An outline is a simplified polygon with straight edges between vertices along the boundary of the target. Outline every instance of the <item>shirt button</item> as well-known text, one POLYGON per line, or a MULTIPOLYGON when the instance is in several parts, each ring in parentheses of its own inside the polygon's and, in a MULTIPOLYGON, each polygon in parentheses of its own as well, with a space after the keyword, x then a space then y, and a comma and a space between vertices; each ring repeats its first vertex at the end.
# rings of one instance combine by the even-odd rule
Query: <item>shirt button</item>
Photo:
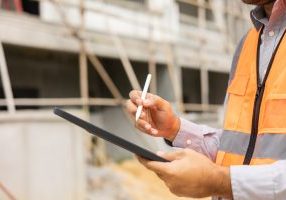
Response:
POLYGON ((189 139, 186 141, 187 145, 191 145, 192 141, 189 139))
POLYGON ((267 34, 271 37, 275 35, 275 32, 273 31, 271 31, 267 34))

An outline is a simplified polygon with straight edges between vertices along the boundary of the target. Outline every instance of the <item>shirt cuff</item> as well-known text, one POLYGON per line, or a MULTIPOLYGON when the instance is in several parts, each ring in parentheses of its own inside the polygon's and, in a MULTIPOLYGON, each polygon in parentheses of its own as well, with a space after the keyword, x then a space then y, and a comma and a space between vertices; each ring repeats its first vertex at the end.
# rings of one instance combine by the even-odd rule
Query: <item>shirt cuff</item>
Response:
POLYGON ((231 179, 232 191, 234 200, 242 200, 257 199, 272 200, 276 199, 275 196, 275 174, 278 170, 277 165, 273 164, 269 165, 245 166, 230 166, 231 179))
POLYGON ((189 121, 182 118, 180 118, 181 123, 180 128, 172 144, 174 147, 185 148, 190 148, 200 152, 202 147, 204 144, 204 136, 208 134, 212 133, 216 131, 217 130, 204 125, 199 125, 189 121))

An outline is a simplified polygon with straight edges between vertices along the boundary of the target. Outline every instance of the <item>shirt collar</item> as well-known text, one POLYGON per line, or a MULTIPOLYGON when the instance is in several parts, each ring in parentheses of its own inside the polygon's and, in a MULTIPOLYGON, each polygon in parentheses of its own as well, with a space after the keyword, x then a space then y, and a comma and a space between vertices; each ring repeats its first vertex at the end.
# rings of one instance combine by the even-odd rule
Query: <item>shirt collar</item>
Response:
POLYGON ((264 25, 268 25, 270 22, 273 26, 273 24, 277 24, 275 25, 286 27, 286 0, 277 0, 274 5, 271 16, 270 21, 269 23, 269 21, 263 8, 264 7, 258 6, 256 7, 251 11, 250 16, 255 28, 258 30, 264 25))
POLYGON ((261 6, 257 6, 257 7, 253 9, 250 13, 250 16, 253 24, 256 29, 259 30, 263 25, 267 25, 268 21, 268 19, 264 10, 261 6))

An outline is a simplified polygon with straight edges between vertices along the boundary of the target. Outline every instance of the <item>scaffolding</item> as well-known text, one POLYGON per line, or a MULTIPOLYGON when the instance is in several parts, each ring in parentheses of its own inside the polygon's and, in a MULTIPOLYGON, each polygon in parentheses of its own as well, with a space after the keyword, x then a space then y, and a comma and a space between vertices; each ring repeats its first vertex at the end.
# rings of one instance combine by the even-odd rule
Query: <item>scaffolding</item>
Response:
MULTIPOLYGON (((5 99, 0 99, 0 106, 7 106, 7 110, 10 117, 17 115, 16 106, 29 106, 33 105, 44 106, 51 106, 55 105, 64 106, 82 106, 83 110, 88 114, 89 110, 89 106, 121 106, 124 113, 128 116, 124 107, 126 101, 118 88, 95 53, 89 48, 92 44, 91 40, 85 33, 85 12, 88 10, 96 13, 105 12, 97 8, 86 8, 84 0, 80 0, 78 4, 66 1, 48 0, 54 5, 61 18, 61 22, 68 31, 70 37, 73 37, 79 43, 79 66, 80 72, 79 76, 80 92, 81 96, 78 98, 39 98, 35 99, 21 98, 14 98, 7 65, 1 40, 0 41, 0 67, 2 84, 4 88, 5 99), (114 98, 90 98, 88 92, 88 76, 87 65, 88 59, 111 93, 114 98), (80 25, 76 27, 70 24, 64 11, 64 7, 77 7, 80 14, 80 25)), ((160 45, 165 53, 167 67, 177 108, 181 113, 186 110, 201 111, 215 111, 221 107, 220 105, 213 105, 209 104, 208 97, 209 90, 207 82, 208 78, 207 69, 201 69, 202 103, 198 104, 192 103, 183 103, 182 94, 182 85, 180 81, 180 71, 177 62, 176 56, 174 52, 174 44, 170 42, 165 42, 159 43, 155 41, 152 35, 155 26, 152 23, 149 27, 149 48, 148 71, 154 76, 150 89, 152 93, 157 93, 156 67, 155 46, 160 45)), ((206 28, 206 13, 209 9, 214 12, 221 12, 243 20, 247 19, 235 8, 234 3, 229 3, 224 7, 215 7, 216 0, 211 1, 203 0, 180 0, 176 1, 189 4, 198 8, 198 27, 202 29, 206 28)), ((127 53, 119 35, 110 29, 108 33, 121 61, 129 81, 133 89, 142 90, 132 66, 127 53)), ((204 39, 197 35, 189 35, 200 42, 200 46, 204 46, 204 39)), ((99 164, 105 162, 104 152, 97 156, 100 159, 99 164)), ((228 42, 227 51, 233 51, 233 42, 228 42)), ((21 11, 20 2, 15 0, 17 11, 21 11)), ((199 66, 204 66, 204 58, 200 58, 199 66)), ((222 28, 219 31, 225 34, 229 30, 222 28)), ((153 16, 159 15, 156 12, 148 11, 153 16)), ((115 13, 107 13, 115 17, 120 17, 115 13)), ((137 23, 137 21, 133 21, 129 19, 130 23, 137 23)), ((104 146, 100 140, 99 146, 104 146)), ((161 30, 167 27, 160 27, 161 30)), ((198 55, 201 55, 199 48, 198 55)), ((181 14, 183 20, 185 16, 181 14)), ((166 31, 172 31, 167 28, 166 31)), ((232 37, 227 39, 231 41, 232 37)), ((26 117, 31 117, 30 114, 26 117)))
MULTIPOLYGON (((87 80, 85 80, 87 74, 85 67, 80 67, 80 77, 81 99, 74 98, 56 99, 48 98, 50 99, 15 99, 12 103, 12 90, 8 90, 9 84, 4 72, 2 78, 3 85, 8 85, 5 90, 6 101, 0 100, 0 105, 8 104, 9 112, 13 112, 13 102, 15 103, 14 107, 18 105, 24 106, 35 105, 47 106, 56 104, 59 105, 104 105, 108 106, 117 105, 122 105, 123 100, 118 89, 117 89, 108 75, 104 70, 104 67, 93 53, 89 53, 86 49, 88 45, 84 45, 84 43, 88 43, 89 38, 84 38, 84 25, 83 18, 85 10, 91 10, 94 12, 102 12, 97 9, 91 9, 79 7, 81 14, 81 23, 83 24, 79 28, 80 30, 76 31, 72 26, 67 24, 67 21, 63 15, 63 11, 61 11, 61 3, 65 6, 74 6, 76 5, 66 2, 62 3, 56 1, 52 2, 58 5, 58 10, 61 14, 62 20, 67 28, 71 30, 70 35, 74 37, 78 40, 80 40, 80 61, 81 65, 85 65, 86 61, 86 57, 90 60, 96 69, 100 74, 105 83, 115 98, 113 99, 89 98, 87 93, 88 87, 87 80)), ((116 33, 110 33, 111 40, 113 41, 115 46, 118 51, 118 54, 122 62, 127 75, 133 89, 140 89, 140 86, 131 65, 122 43, 116 33)), ((206 1, 180 0, 182 2, 188 3, 199 7, 199 27, 204 28, 206 25, 205 13, 205 9, 211 9, 210 4, 203 3, 206 1)), ((171 44, 164 44, 166 54, 168 69, 172 71, 175 65, 175 57, 172 52, 171 44)), ((189 110, 192 106, 194 110, 197 110, 209 108, 213 110, 217 109, 217 106, 208 105, 207 100, 203 100, 201 104, 187 104, 182 106, 188 106, 189 110)), ((174 86, 179 82, 174 80, 178 78, 177 74, 171 72, 170 75, 176 96, 176 101, 182 103, 179 86, 174 86)), ((150 40, 150 57, 149 61, 150 71, 153 75, 155 72, 156 62, 152 55, 152 46, 157 45, 153 43, 151 38, 150 40)), ((243 18, 244 15, 240 15, 232 10, 228 9, 224 11, 237 17, 243 18)), ((155 92, 156 79, 152 83, 151 90, 155 92)), ((203 94, 207 94, 207 87, 203 86, 203 94)), ((199 36, 190 36, 196 38, 203 44, 203 39, 197 38, 199 36)), ((233 42, 229 42, 230 46, 229 49, 233 49, 233 42)), ((2 54, 2 63, 4 62, 4 57, 2 54)), ((205 76, 203 76, 201 80, 205 80, 205 76)), ((150 34, 152 31, 152 27, 150 27, 150 34)), ((1 64, 5 67, 5 62, 1 64)), ((116 14, 112 13, 116 18, 116 14)), ((202 81, 204 84, 206 81, 202 81)), ((208 99, 205 97, 202 99, 208 99)), ((181 110, 185 110, 183 107, 181 110)), ((2 52, 3 54, 3 47, 2 52)))
MULTIPOLYGON (((69 37, 73 38, 78 44, 79 48, 78 55, 80 95, 78 98, 39 98, 35 99, 29 98, 14 98, 7 64, 1 36, 0 38, 0 71, 5 99, 0 99, 0 106, 7 106, 7 112, 0 113, 0 121, 4 120, 25 119, 35 119, 41 117, 47 117, 17 111, 16 106, 52 106, 56 105, 61 106, 81 106, 83 111, 89 116, 89 106, 120 106, 126 118, 130 119, 127 113, 124 105, 126 100, 118 87, 108 73, 104 65, 92 49, 93 39, 86 32, 85 15, 86 11, 97 13, 104 13, 123 20, 128 20, 129 23, 134 24, 138 23, 136 20, 128 19, 111 12, 102 10, 98 8, 88 8, 85 4, 85 0, 81 0, 77 3, 67 1, 47 0, 54 5, 60 17, 61 23, 67 31, 69 37), (106 98, 90 97, 88 92, 89 88, 88 81, 88 62, 90 62, 95 70, 99 75, 114 98, 106 98), (80 14, 79 26, 75 26, 69 23, 64 8, 68 7, 77 8, 80 14)), ((140 22, 148 26, 148 31, 149 37, 146 41, 148 45, 148 72, 154 76, 149 90, 153 93, 158 93, 158 85, 156 65, 159 61, 156 56, 156 46, 161 46, 164 55, 163 58, 166 64, 169 78, 170 78, 172 89, 177 110, 182 113, 186 111, 206 111, 210 112, 217 111, 222 105, 209 104, 209 96, 208 75, 207 68, 202 67, 200 76, 202 95, 202 103, 184 103, 182 92, 181 73, 176 53, 174 52, 175 44, 171 41, 156 41, 153 34, 158 25, 152 23, 140 22)), ((227 15, 231 16, 227 22, 229 26, 225 27, 221 24, 218 25, 220 33, 228 36, 227 41, 226 51, 230 53, 234 51, 234 44, 236 39, 233 36, 231 26, 235 19, 244 20, 248 20, 246 16, 249 9, 245 8, 238 10, 234 1, 224 1, 227 5, 223 7, 220 6, 221 2, 205 0, 177 0, 176 3, 184 3, 194 6, 198 8, 197 25, 200 31, 208 26, 206 16, 207 11, 218 12, 222 12, 227 15)), ((130 83, 132 89, 142 90, 135 73, 125 46, 119 34, 110 28, 108 31, 108 36, 115 49, 130 83)), ((92 162, 98 165, 102 165, 108 161, 105 150, 105 145, 103 141, 98 139, 92 150, 96 159, 92 162)), ((188 37, 198 41, 200 47, 206 43, 202 36, 190 33, 186 33, 188 37)), ((23 10, 20 1, 14 0, 16 11, 23 15, 23 10)), ((202 52, 199 48, 197 52, 199 56, 199 66, 204 66, 205 60, 201 56, 202 52)), ((15 199, 11 193, 0 183, 1 190, 4 191, 11 200, 15 199)), ((180 18, 184 21, 192 21, 189 16, 181 13, 180 18)), ((154 11, 146 10, 151 16, 155 17, 161 14, 154 11)), ((160 29, 169 32, 174 31, 162 26, 160 29)), ((9 1, 0 1, 0 7, 4 3, 9 1)))

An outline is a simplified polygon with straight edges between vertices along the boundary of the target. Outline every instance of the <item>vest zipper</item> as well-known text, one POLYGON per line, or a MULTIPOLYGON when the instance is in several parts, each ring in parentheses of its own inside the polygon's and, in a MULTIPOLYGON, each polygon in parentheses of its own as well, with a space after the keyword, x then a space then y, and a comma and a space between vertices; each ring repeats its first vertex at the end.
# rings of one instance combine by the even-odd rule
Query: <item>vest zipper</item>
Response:
POLYGON ((262 84, 258 84, 257 90, 256 92, 254 105, 252 123, 252 128, 249 143, 243 164, 246 165, 250 164, 254 151, 257 137, 258 131, 258 127, 260 108, 264 91, 264 87, 262 84))
POLYGON ((252 120, 252 126, 250 138, 247 150, 245 156, 243 164, 245 165, 249 165, 253 156, 254 151, 257 138, 258 131, 259 119, 260 109, 263 97, 266 82, 273 63, 275 56, 280 45, 285 35, 286 31, 285 30, 279 41, 273 53, 268 66, 267 71, 263 80, 261 84, 259 78, 259 59, 260 55, 261 35, 263 31, 264 27, 264 25, 261 30, 259 35, 259 39, 257 48, 256 69, 257 85, 257 89, 255 97, 254 104, 252 120))

